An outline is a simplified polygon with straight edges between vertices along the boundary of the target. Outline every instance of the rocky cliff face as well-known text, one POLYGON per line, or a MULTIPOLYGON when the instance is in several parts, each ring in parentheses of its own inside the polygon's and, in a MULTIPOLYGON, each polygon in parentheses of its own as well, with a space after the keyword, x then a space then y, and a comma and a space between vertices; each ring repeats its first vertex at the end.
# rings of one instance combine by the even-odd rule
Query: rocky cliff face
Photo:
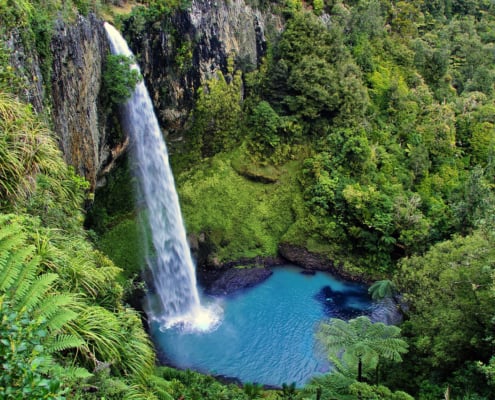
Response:
POLYGON ((102 21, 91 15, 87 18, 79 16, 76 23, 70 26, 61 22, 57 23, 55 33, 51 42, 51 49, 53 53, 52 80, 51 84, 52 90, 53 113, 54 129, 58 136, 60 145, 67 163, 73 166, 78 174, 85 176, 91 185, 91 191, 95 188, 99 179, 108 166, 125 148, 127 143, 124 138, 120 143, 114 143, 109 140, 105 123, 105 117, 100 107, 99 92, 100 94, 102 69, 108 49, 108 44, 102 21))
POLYGON ((125 28, 126 36, 141 66, 142 72, 162 125, 169 133, 173 134, 180 131, 193 105, 194 94, 197 88, 218 71, 227 72, 227 62, 229 57, 235 59, 236 67, 247 70, 258 65, 266 50, 266 41, 267 31, 279 31, 283 28, 281 18, 267 12, 262 12, 249 6, 244 0, 217 1, 205 0, 193 0, 191 7, 184 11, 179 11, 155 23, 151 23, 139 29, 139 21, 130 19, 125 28))
POLYGON ((24 101, 31 103, 35 111, 40 112, 43 110, 43 103, 44 93, 42 83, 42 75, 40 69, 39 59, 37 54, 31 46, 26 46, 18 29, 14 29, 4 35, 6 36, 2 39, 10 53, 9 63, 16 72, 17 76, 22 82, 22 91, 21 95, 24 101))
POLYGON ((52 65, 47 68, 51 73, 51 82, 44 86, 41 70, 41 62, 36 51, 34 40, 20 34, 18 28, 3 34, 2 40, 9 50, 9 62, 16 72, 22 84, 21 98, 32 104, 35 110, 42 115, 51 116, 54 131, 57 135, 62 152, 67 163, 73 166, 78 174, 84 176, 90 183, 90 191, 94 190, 98 183, 113 164, 114 160, 124 151, 127 145, 127 138, 110 137, 107 121, 108 114, 101 106, 100 95, 102 71, 108 49, 108 44, 102 20, 91 14, 87 17, 78 16, 74 23, 68 24, 57 20, 50 45, 52 65))

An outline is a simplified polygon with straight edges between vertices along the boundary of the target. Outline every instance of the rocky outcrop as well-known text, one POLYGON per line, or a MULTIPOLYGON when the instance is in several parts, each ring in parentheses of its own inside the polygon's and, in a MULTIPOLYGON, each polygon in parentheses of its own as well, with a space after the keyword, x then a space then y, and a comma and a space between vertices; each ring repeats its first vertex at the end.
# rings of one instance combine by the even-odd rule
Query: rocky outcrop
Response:
POLYGON ((9 62, 16 73, 17 78, 22 82, 22 91, 21 95, 24 101, 31 103, 36 112, 41 112, 43 109, 43 102, 44 94, 42 82, 43 82, 38 55, 32 46, 26 46, 19 30, 13 28, 6 36, 4 42, 10 54, 9 62))
POLYGON ((226 74, 229 56, 233 58, 237 68, 248 70, 259 65, 266 50, 266 38, 268 26, 270 31, 280 31, 282 27, 281 19, 268 12, 263 12, 253 8, 243 0, 218 1, 202 0, 193 0, 191 6, 186 11, 178 11, 155 23, 150 23, 145 27, 140 26, 140 21, 131 19, 126 23, 124 30, 131 47, 136 55, 162 125, 170 135, 178 134, 171 139, 179 140, 181 130, 193 105, 194 95, 199 86, 219 71, 226 74))
POLYGON ((243 0, 219 1, 201 1, 195 0, 187 14, 197 39, 195 51, 198 71, 202 81, 211 77, 214 72, 219 69, 225 72, 227 64, 227 57, 233 56, 236 60, 239 67, 248 68, 258 66, 266 50, 265 32, 267 23, 273 24, 280 30, 282 26, 280 20, 269 13, 265 13, 253 8, 243 0))
POLYGON ((231 294, 241 289, 252 287, 262 282, 272 275, 272 271, 266 268, 233 268, 224 271, 222 274, 207 287, 205 288, 205 292, 210 295, 223 296, 231 294))
POLYGON ((8 50, 10 67, 16 72, 16 86, 20 87, 18 95, 25 101, 32 105, 34 110, 43 117, 50 118, 65 160, 80 175, 85 177, 90 183, 90 190, 94 191, 98 182, 112 166, 117 157, 125 151, 127 144, 127 138, 109 134, 107 119, 110 114, 101 107, 100 94, 102 71, 108 49, 107 40, 102 21, 91 13, 88 17, 79 16, 71 24, 58 20, 55 24, 53 36, 45 39, 50 43, 50 55, 43 60, 37 51, 37 45, 33 35, 21 34, 21 29, 13 28, 0 33, 2 41, 8 50), (43 81, 45 76, 51 76, 50 82, 43 81))
POLYGON ((286 243, 281 243, 278 250, 281 256, 291 263, 302 267, 309 270, 313 270, 326 271, 351 281, 356 281, 367 282, 370 278, 365 276, 352 274, 348 273, 344 268, 343 263, 338 263, 322 254, 310 252, 304 247, 286 243))
POLYGON ((51 43, 51 49, 53 53, 52 80, 51 84, 52 90, 53 115, 54 129, 58 136, 60 145, 66 162, 74 167, 77 173, 83 176, 90 182, 91 190, 95 189, 98 179, 108 168, 109 164, 125 150, 127 143, 125 137, 117 142, 109 140, 105 124, 105 119, 102 113, 99 96, 102 82, 102 69, 108 49, 108 44, 102 21, 91 15, 87 18, 79 16, 74 24, 68 25, 61 21, 57 22, 55 30, 51 43))

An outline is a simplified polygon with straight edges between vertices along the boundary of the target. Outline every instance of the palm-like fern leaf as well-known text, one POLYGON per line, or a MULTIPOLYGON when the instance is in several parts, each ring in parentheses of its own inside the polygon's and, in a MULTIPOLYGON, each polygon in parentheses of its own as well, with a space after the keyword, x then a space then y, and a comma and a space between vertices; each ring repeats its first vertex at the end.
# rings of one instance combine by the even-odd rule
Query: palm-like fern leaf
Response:
POLYGON ((332 319, 327 323, 323 323, 320 327, 317 336, 328 352, 329 358, 333 361, 339 360, 338 366, 343 367, 354 368, 353 366, 360 366, 359 370, 364 369, 373 369, 378 363, 381 357, 387 359, 394 361, 402 361, 401 354, 407 352, 407 343, 399 337, 400 333, 400 328, 393 326, 389 326, 382 323, 372 323, 368 317, 360 316, 347 322, 339 319, 332 319))
POLYGON ((45 343, 48 352, 52 353, 74 348, 82 347, 85 343, 83 340, 72 335, 66 334, 61 334, 63 335, 58 335, 50 337, 45 343))
POLYGON ((379 300, 385 298, 393 297, 396 291, 396 288, 393 282, 389 280, 381 280, 377 281, 369 287, 368 292, 371 296, 373 300, 379 300))
POLYGON ((22 281, 16 291, 14 299, 17 307, 22 308, 31 309, 37 306, 45 295, 52 284, 57 280, 58 276, 52 273, 48 273, 36 277, 35 282, 22 281))
POLYGON ((71 309, 77 304, 75 295, 68 293, 63 293, 61 294, 52 295, 42 300, 37 310, 37 314, 42 316, 46 320, 46 324, 49 329, 54 332, 58 331, 68 322, 76 318, 78 314, 71 309))

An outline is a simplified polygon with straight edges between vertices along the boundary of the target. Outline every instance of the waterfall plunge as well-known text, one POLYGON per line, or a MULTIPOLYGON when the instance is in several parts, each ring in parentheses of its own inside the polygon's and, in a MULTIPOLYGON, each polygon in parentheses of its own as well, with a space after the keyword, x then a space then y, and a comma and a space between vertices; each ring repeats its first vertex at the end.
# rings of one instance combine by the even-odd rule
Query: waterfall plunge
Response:
MULTIPOLYGON (((121 114, 123 128, 131 139, 131 154, 140 192, 144 200, 154 253, 147 256, 147 264, 153 276, 153 292, 147 308, 147 313, 150 318, 159 321, 165 328, 179 326, 187 330, 212 330, 219 322, 218 311, 214 311, 213 307, 207 308, 201 306, 197 288, 194 266, 187 240, 172 172, 169 163, 166 146, 154 112, 151 100, 143 81, 136 85, 131 98, 122 105, 121 114)), ((115 28, 106 22, 105 26, 112 53, 134 57, 125 40, 115 28)), ((135 64, 131 67, 140 70, 135 64)))

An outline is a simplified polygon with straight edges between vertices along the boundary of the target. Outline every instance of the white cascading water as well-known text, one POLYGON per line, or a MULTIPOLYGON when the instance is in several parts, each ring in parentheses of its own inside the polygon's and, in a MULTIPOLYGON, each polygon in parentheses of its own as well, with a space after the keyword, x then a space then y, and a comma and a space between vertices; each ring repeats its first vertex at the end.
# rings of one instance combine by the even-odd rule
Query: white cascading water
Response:
MULTIPOLYGON (((195 270, 186 235, 173 176, 169 163, 167 149, 147 90, 142 80, 136 86, 131 98, 122 105, 121 114, 123 127, 131 139, 131 155, 138 183, 147 211, 147 216, 154 252, 147 257, 147 264, 153 276, 153 292, 146 311, 151 319, 159 321, 165 329, 176 325, 187 330, 211 330, 219 321, 218 310, 201 306, 196 283, 195 270)), ((105 23, 105 27, 113 54, 134 57, 123 37, 112 25, 105 23)), ((132 67, 140 71, 135 63, 132 67)))

